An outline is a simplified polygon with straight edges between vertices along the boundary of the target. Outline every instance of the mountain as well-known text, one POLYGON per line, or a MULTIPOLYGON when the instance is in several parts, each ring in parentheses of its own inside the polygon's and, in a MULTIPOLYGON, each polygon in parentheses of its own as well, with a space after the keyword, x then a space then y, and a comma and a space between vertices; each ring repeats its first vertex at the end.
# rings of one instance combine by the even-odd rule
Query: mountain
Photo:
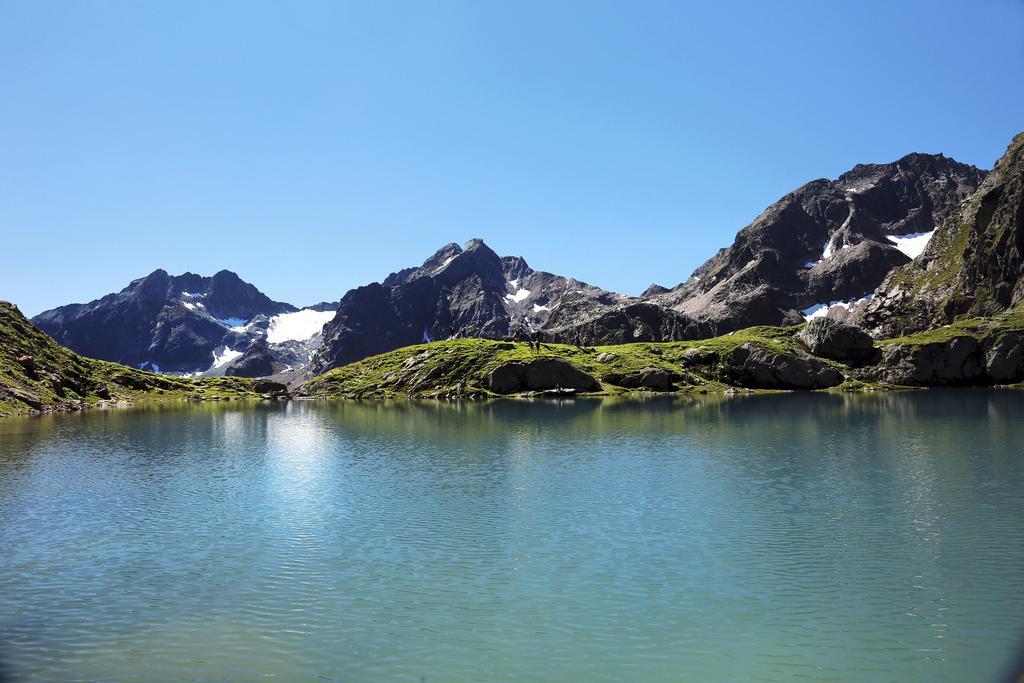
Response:
POLYGON ((312 360, 315 374, 372 355, 430 339, 448 338, 453 331, 493 338, 512 336, 517 329, 542 330, 548 339, 599 344, 700 339, 751 326, 798 324, 811 317, 859 309, 892 269, 907 264, 925 246, 937 226, 980 186, 987 172, 940 155, 914 153, 889 164, 860 164, 835 180, 817 179, 786 195, 736 235, 735 241, 701 266, 689 280, 671 289, 654 284, 639 297, 621 296, 569 278, 531 270, 522 257, 500 257, 477 238, 463 246, 448 243, 420 265, 393 273, 383 280, 351 291, 343 297, 336 317, 324 329, 324 342, 312 360))
POLYGON ((918 259, 891 272, 862 316, 862 323, 876 336, 904 335, 951 323, 960 318, 988 317, 1024 305, 1024 132, 1014 138, 1001 159, 976 192, 961 208, 946 219, 918 259))
POLYGON ((624 302, 627 298, 570 278, 533 270, 522 257, 500 257, 480 239, 472 239, 463 246, 453 243, 444 246, 420 265, 392 273, 380 283, 374 283, 349 291, 341 300, 335 317, 324 328, 323 341, 312 362, 311 371, 316 373, 376 354, 428 340, 444 339, 454 335, 499 338, 544 327, 553 311, 563 306, 585 311, 594 308, 606 308, 624 302))
POLYGON ((984 180, 986 172, 943 156, 915 153, 889 164, 859 164, 835 180, 817 179, 784 196, 738 233, 732 245, 717 252, 685 282, 670 289, 654 284, 637 300, 616 309, 598 310, 582 324, 563 321, 553 313, 548 327, 564 337, 582 336, 590 343, 706 338, 750 326, 798 324, 814 314, 823 315, 828 305, 846 306, 870 296, 892 269, 907 264, 920 252, 934 231, 984 180))
POLYGON ((105 361, 87 358, 64 347, 31 324, 13 304, 0 300, 0 416, 34 412, 75 410, 94 406, 130 404, 138 401, 199 400, 215 400, 285 396, 285 387, 278 383, 259 380, 228 378, 211 378, 189 379, 163 376, 105 361))
POLYGON ((217 375, 225 373, 255 342, 267 341, 280 367, 308 363, 322 326, 333 314, 328 303, 301 310, 287 303, 273 301, 251 284, 243 281, 233 272, 223 270, 210 277, 187 273, 173 277, 163 270, 157 270, 147 276, 133 281, 124 289, 86 304, 71 304, 43 312, 31 320, 34 324, 69 348, 84 355, 158 372, 217 375))
POLYGON ((951 315, 912 310, 914 291, 905 286, 906 275, 887 277, 891 273, 933 272, 933 263, 947 263, 949 252, 980 249, 990 255, 975 264, 976 277, 960 278, 958 304, 941 304, 951 311, 968 312, 967 300, 989 302, 971 305, 984 315, 1021 296, 1008 277, 1018 263, 1011 232, 983 233, 982 228, 938 231, 968 198, 973 197, 961 223, 1013 216, 1005 170, 991 174, 940 155, 913 153, 889 164, 860 164, 833 180, 815 179, 781 198, 736 235, 735 240, 698 268, 688 280, 672 288, 653 284, 639 297, 623 296, 565 276, 533 270, 522 256, 500 256, 479 239, 445 245, 419 265, 393 272, 381 281, 348 291, 337 304, 326 302, 304 309, 274 301, 226 270, 208 279, 189 273, 174 278, 160 270, 90 304, 73 304, 39 314, 33 322, 67 346, 84 354, 163 372, 237 376, 273 375, 291 382, 364 358, 424 341, 469 336, 500 339, 540 330, 548 341, 572 341, 590 345, 706 339, 755 325, 792 325, 819 317, 855 319, 867 309, 882 310, 873 293, 885 280, 885 312, 869 317, 877 332, 918 329, 948 321, 951 315), (891 316, 920 318, 918 326, 883 322, 891 316), (897 311, 900 296, 908 302, 905 314, 897 311))

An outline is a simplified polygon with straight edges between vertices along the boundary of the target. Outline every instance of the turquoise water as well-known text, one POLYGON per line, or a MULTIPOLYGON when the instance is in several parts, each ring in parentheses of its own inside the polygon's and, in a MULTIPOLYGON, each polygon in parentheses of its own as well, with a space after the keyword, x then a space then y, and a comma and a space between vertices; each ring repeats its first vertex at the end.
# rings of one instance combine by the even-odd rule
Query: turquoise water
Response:
POLYGON ((120 411, 0 421, 0 680, 239 680, 276 675, 285 680, 398 681, 1010 681, 1024 644, 1024 392, 966 391, 871 396, 789 395, 696 400, 455 403, 339 403, 242 404, 120 411))

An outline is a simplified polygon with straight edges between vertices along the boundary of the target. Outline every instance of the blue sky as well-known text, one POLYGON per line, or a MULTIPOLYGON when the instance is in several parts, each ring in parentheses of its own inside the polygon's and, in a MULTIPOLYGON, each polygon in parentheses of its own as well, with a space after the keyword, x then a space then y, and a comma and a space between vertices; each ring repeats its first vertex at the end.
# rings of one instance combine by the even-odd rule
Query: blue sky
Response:
POLYGON ((674 286, 780 195, 813 178, 835 176, 859 162, 888 162, 912 151, 940 152, 988 168, 1024 124, 1024 3, 1014 0, 979 2, 380 2, 0 2, 0 226, 6 255, 0 275, 0 295, 29 312, 101 296, 156 268, 204 273, 230 268, 274 298, 302 305, 330 298, 423 259, 444 243, 481 236, 500 254, 523 255, 532 266, 637 294, 652 281, 674 286))

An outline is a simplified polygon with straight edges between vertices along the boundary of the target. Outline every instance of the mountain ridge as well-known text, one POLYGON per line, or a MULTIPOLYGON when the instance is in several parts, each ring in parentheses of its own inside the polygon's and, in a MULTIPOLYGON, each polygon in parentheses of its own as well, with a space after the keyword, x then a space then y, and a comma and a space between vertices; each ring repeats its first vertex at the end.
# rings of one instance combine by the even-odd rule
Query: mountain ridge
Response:
MULTIPOLYGON (((272 300, 228 270, 207 278, 190 272, 175 277, 160 269, 88 304, 71 304, 39 314, 32 321, 73 349, 135 366, 173 373, 285 375, 292 384, 339 366, 401 347, 453 337, 517 338, 539 333, 549 340, 592 345, 679 341, 710 338, 755 325, 797 325, 820 316, 856 320, 872 303, 873 294, 892 273, 913 268, 918 252, 933 253, 947 240, 940 229, 984 186, 992 186, 997 175, 939 154, 911 153, 886 164, 858 164, 836 178, 810 180, 774 202, 688 278, 671 288, 652 283, 639 297, 620 294, 565 276, 534 270, 523 256, 499 256, 481 238, 443 245, 421 263, 392 272, 381 280, 348 290, 336 304, 328 301, 302 309, 272 300)), ((908 330, 889 329, 890 336, 908 330)))

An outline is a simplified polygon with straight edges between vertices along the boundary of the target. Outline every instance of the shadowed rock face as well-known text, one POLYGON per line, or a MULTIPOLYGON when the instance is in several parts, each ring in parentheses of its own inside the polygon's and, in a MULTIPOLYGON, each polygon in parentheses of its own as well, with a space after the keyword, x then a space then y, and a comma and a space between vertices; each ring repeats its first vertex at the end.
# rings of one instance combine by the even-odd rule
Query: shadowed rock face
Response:
POLYGON ((31 320, 34 324, 66 346, 89 357, 113 361, 132 366, 158 367, 164 372, 191 372, 208 368, 214 352, 228 333, 228 326, 217 320, 249 320, 260 315, 268 316, 297 310, 290 304, 272 301, 253 286, 229 271, 221 271, 211 278, 188 273, 173 277, 161 269, 135 281, 121 291, 86 304, 72 304, 43 312, 31 320))
POLYGON ((275 356, 271 351, 265 340, 258 340, 249 346, 240 358, 235 361, 225 371, 225 376, 249 377, 253 378, 270 376, 282 369, 275 356))
POLYGON ((864 324, 875 336, 886 337, 900 336, 950 323, 958 316, 988 316, 1024 304, 1024 133, 1020 133, 1013 140, 993 171, 969 200, 943 223, 920 257, 890 274, 863 315, 864 324))
POLYGON ((806 353, 782 353, 752 344, 744 344, 727 355, 724 359, 724 375, 731 383, 746 387, 772 389, 823 389, 839 385, 844 378, 839 370, 806 353))
POLYGON ((595 392, 601 389, 600 383, 594 378, 565 361, 557 359, 538 359, 528 362, 512 362, 501 365, 489 373, 487 383, 491 391, 500 394, 509 394, 533 391, 563 390, 577 392, 595 392))
POLYGON ((873 340, 868 334, 856 326, 828 318, 819 318, 810 321, 800 334, 800 338, 814 355, 842 361, 866 361, 875 357, 876 351, 873 346, 873 340))

